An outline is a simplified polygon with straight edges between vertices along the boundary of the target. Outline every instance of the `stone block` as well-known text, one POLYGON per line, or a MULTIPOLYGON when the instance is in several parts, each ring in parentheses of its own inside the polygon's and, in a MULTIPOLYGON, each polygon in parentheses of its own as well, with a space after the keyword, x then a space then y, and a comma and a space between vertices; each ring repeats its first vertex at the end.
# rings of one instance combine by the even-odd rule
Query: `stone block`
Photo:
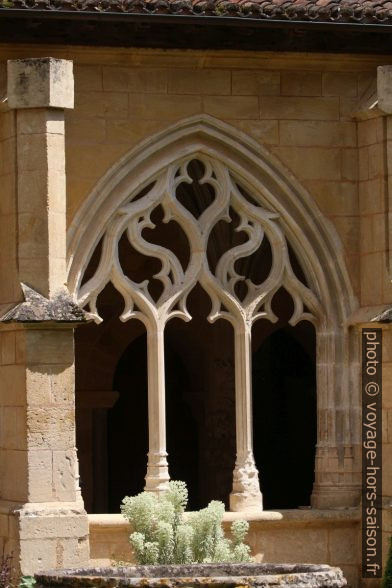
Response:
POLYGON ((16 214, 16 178, 14 173, 8 173, 1 176, 1 181, 2 189, 0 199, 0 216, 7 216, 12 214, 16 214))
POLYGON ((29 539, 20 541, 20 555, 21 571, 23 575, 32 575, 40 571, 61 567, 62 563, 61 561, 59 567, 57 563, 58 561, 56 554, 57 539, 46 539, 42 537, 39 539, 33 540, 29 539))
MULTIPOLYGON (((202 112, 202 98, 198 95, 188 95, 184 96, 159 94, 135 94, 130 96, 129 111, 129 119, 176 120, 202 112)), ((223 119, 226 114, 225 110, 221 115, 223 119)), ((215 97, 212 103, 216 103, 215 97)))
MULTIPOLYGON (((104 150, 101 144, 91 145, 87 148, 67 151, 67 178, 73 178, 73 185, 77 184, 82 180, 90 179, 90 182, 84 184, 92 186, 98 181, 109 167, 117 162, 120 157, 126 152, 127 148, 124 144, 106 144, 104 150)), ((72 207, 73 188, 68 193, 70 196, 70 204, 72 207)), ((132 126, 132 120, 128 123, 132 126)))
POLYGON ((333 565, 340 566, 343 564, 357 564, 360 560, 359 528, 355 527, 347 528, 333 528, 329 530, 329 540, 330 562, 333 565))
POLYGON ((74 365, 67 365, 60 369, 48 368, 50 374, 51 394, 51 403, 58 406, 69 406, 73 407, 75 399, 74 392, 74 365))
MULTIPOLYGON (((66 144, 75 143, 79 144, 100 143, 105 140, 106 130, 106 123, 105 119, 96 117, 94 118, 87 118, 74 116, 74 111, 69 111, 66 120, 66 144)), ((131 126, 127 120, 126 122, 129 128, 131 126)))
POLYGON ((378 108, 387 114, 392 114, 392 65, 387 65, 385 66, 379 66, 377 69, 377 86, 378 108))
POLYGON ((14 111, 9 111, 5 112, 0 112, 0 140, 3 140, 12 137, 16 136, 16 117, 14 111))
POLYGON ((368 253, 382 251, 386 248, 385 215, 381 213, 362 217, 361 222, 361 233, 362 253, 368 253))
POLYGON ((289 72, 282 72, 281 77, 281 94, 289 96, 321 96, 321 72, 311 72, 291 71, 289 72))
POLYGON ((11 332, 1 332, 0 342, 1 364, 3 366, 11 365, 15 364, 16 360, 16 352, 15 348, 16 344, 16 338, 15 333, 11 332))
POLYGON ((341 176, 341 154, 340 149, 332 148, 311 148, 279 147, 273 149, 274 153, 281 159, 283 163, 289 167, 300 181, 309 180, 340 180, 341 176))
POLYGON ((358 98, 356 97, 352 98, 339 96, 338 101, 339 99, 339 113, 341 121, 353 121, 354 113, 357 112, 358 106, 358 98))
POLYGON ((374 179, 359 183, 359 201, 361 214, 371 214, 383 212, 385 207, 384 196, 384 181, 380 178, 374 179))
POLYGON ((283 558, 286 563, 328 563, 328 548, 327 529, 323 528, 301 528, 293 525, 285 528, 271 528, 266 531, 260 531, 253 536, 256 543, 251 545, 253 554, 261 556, 265 561, 272 562, 281 562, 283 558), (282 545, 284 551, 282 554, 282 545))
POLYGON ((27 432, 29 447, 33 449, 59 449, 67 450, 74 447, 75 443, 75 433, 74 414, 72 409, 66 408, 42 407, 33 407, 28 409, 27 418, 27 432))
POLYGON ((18 173, 18 205, 20 214, 32 214, 43 207, 47 207, 50 202, 50 207, 53 212, 64 212, 65 204, 65 187, 64 176, 60 173, 55 172, 48 175, 47 171, 43 170, 31 170, 18 173))
POLYGON ((8 537, 9 535, 9 515, 7 514, 0 514, 0 537, 8 537))
POLYGON ((4 449, 21 450, 25 450, 27 447, 26 422, 26 411, 25 407, 13 406, 4 406, 0 408, 0 447, 4 449))
POLYGON ((274 96, 280 94, 280 73, 273 71, 247 70, 232 71, 232 73, 232 94, 235 95, 261 95, 259 96, 270 95, 274 96))
POLYGON ((344 575, 347 581, 347 588, 354 588, 358 586, 361 580, 360 575, 359 564, 353 565, 349 565, 343 564, 339 566, 342 570, 344 575))
POLYGON ((19 135, 26 135, 47 133, 64 135, 64 112, 52 109, 38 109, 32 108, 23 110, 17 115, 17 131, 19 135))
POLYGON ((216 95, 226 95, 231 93, 231 73, 229 70, 207 69, 173 69, 168 71, 168 92, 175 94, 204 94, 213 96, 216 95))
POLYGON ((381 253, 377 253, 364 254, 361 258, 361 304, 364 306, 374 306, 382 304, 382 286, 383 264, 381 253))
POLYGON ((66 365, 72 365, 74 357, 73 342, 73 333, 72 329, 58 329, 49 330, 41 329, 28 330, 25 335, 26 339, 26 361, 31 367, 36 364, 36 369, 39 371, 42 365, 51 364, 58 364, 57 373, 61 373, 66 365))
POLYGON ((3 309, 7 310, 13 305, 21 301, 21 292, 19 278, 16 263, 16 259, 12 260, 6 260, 2 259, 0 254, 0 304, 4 305, 3 309))
POLYGON ((73 65, 71 61, 47 57, 8 61, 8 104, 11 109, 38 108, 73 108, 74 104, 73 71, 73 65))
POLYGON ((344 72, 325 72, 323 74, 322 87, 324 96, 339 96, 353 98, 357 96, 358 77, 356 73, 344 72))
MULTIPOLYGON (((49 254, 48 231, 48 219, 42 215, 38 215, 33 213, 19 213, 19 257, 22 259, 36 259, 40 258, 43 260, 49 254)), ((43 268, 47 267, 47 263, 43 262, 43 268)), ((22 281, 25 281, 22 275, 22 281)))
POLYGON ((68 512, 64 506, 59 508, 66 514, 58 513, 57 515, 54 508, 47 506, 45 511, 45 507, 41 507, 39 510, 26 513, 22 513, 20 518, 19 531, 21 540, 46 538, 47 539, 58 539, 69 538, 77 540, 85 537, 88 533, 88 523, 87 516, 68 512))
MULTIPOLYGON (((166 69, 156 68, 120 67, 103 67, 103 87, 105 91, 115 91, 135 93, 166 93, 168 85, 167 78, 168 74, 166 69)), ((172 80, 182 76, 184 70, 186 78, 186 69, 175 69, 171 71, 172 80)))
POLYGON ((125 118, 128 116, 128 94, 121 92, 80 92, 75 95, 75 115, 80 118, 87 118, 96 117, 112 119, 125 118))
POLYGON ((368 120, 358 121, 358 143, 359 147, 373 144, 382 141, 383 135, 383 121, 382 117, 378 117, 368 120))
POLYGON ((280 141, 282 145, 304 146, 339 147, 356 147, 356 123, 346 122, 304 121, 280 121, 279 125, 280 133, 280 141))
POLYGON ((48 137, 45 133, 40 133, 38 134, 18 136, 18 167, 20 171, 44 170, 48 169, 47 149, 48 145, 47 141, 48 137))
POLYGON ((50 450, 42 449, 36 450, 36 449, 29 447, 28 456, 28 500, 31 502, 48 502, 53 500, 52 481, 52 453, 50 450))
POLYGON ((360 181, 367 181, 369 178, 369 147, 363 147, 358 150, 359 166, 359 170, 358 172, 360 181))
POLYGON ((16 147, 16 137, 11 137, 6 139, 1 142, 1 150, 0 173, 1 175, 5 175, 14 169, 16 158, 15 159, 16 147))
POLYGON ((67 568, 79 567, 81 562, 88 562, 89 558, 89 550, 88 537, 78 539, 74 538, 64 539, 58 542, 57 553, 58 557, 57 561, 59 566, 67 568), (61 553, 61 562, 60 564, 59 557, 61 553))
POLYGON ((53 495, 57 501, 71 502, 76 500, 76 484, 77 468, 75 451, 73 449, 69 451, 53 451, 53 495))
POLYGON ((8 261, 16 259, 17 255, 17 218, 15 214, 11 214, 1 217, 0 245, 1 257, 2 260, 8 261))
MULTIPOLYGON (((66 219, 65 210, 57 212, 57 211, 50 210, 47 215, 48 221, 48 228, 50 263, 60 263, 60 260, 64 260, 65 264, 66 250, 66 219)), ((65 268, 64 266, 64 273, 62 277, 62 284, 64 285, 66 277, 65 268)))
POLYGON ((100 65, 78 64, 79 65, 74 64, 75 90, 76 92, 83 91, 100 91, 103 89, 102 72, 102 68, 100 65))
POLYGON ((224 119, 255 119, 259 118, 259 105, 258 98, 254 96, 205 96, 203 99, 204 112, 210 115, 224 119))
POLYGON ((166 124, 160 120, 150 120, 140 121, 127 119, 125 120, 106 120, 106 142, 115 144, 122 143, 126 144, 129 146, 136 144, 146 136, 153 134, 162 129, 166 124))
POLYGON ((349 149, 345 148, 347 149, 342 149, 341 156, 341 174, 342 180, 344 180, 356 182, 358 178, 358 154, 357 149, 349 149))
POLYGON ((358 214, 358 197, 356 184, 349 182, 340 182, 317 180, 307 180, 306 186, 323 212, 328 216, 354 216, 358 214))
POLYGON ((0 475, 0 499, 18 502, 18 501, 23 502, 27 500, 28 494, 27 461, 27 452, 25 451, 0 449, 0 472, 7 472, 7 475, 0 475))
POLYGON ((265 96, 261 98, 260 111, 260 118, 265 119, 302 120, 339 120, 339 98, 299 97, 273 97, 265 96))
POLYGON ((276 145, 279 144, 279 124, 277 120, 230 120, 229 122, 262 144, 276 145))
POLYGON ((384 145, 380 143, 372 145, 368 146, 369 168, 369 179, 371 179, 383 176, 385 172, 384 153, 384 145))

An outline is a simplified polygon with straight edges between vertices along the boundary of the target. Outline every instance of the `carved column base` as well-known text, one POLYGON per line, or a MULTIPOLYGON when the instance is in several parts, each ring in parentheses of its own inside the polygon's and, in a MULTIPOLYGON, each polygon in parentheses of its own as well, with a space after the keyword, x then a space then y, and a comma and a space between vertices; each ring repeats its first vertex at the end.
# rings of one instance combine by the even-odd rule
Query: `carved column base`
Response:
POLYGON ((316 457, 316 475, 311 500, 312 507, 322 509, 348 507, 354 507, 360 505, 361 487, 361 460, 360 445, 338 447, 334 446, 322 446, 317 448, 316 457))
POLYGON ((262 494, 260 490, 258 471, 255 464, 253 454, 249 453, 247 456, 237 459, 233 475, 233 489, 230 495, 230 511, 262 510, 262 494))
POLYGON ((168 469, 167 454, 165 451, 160 453, 148 453, 148 458, 147 473, 145 479, 146 482, 145 487, 145 491, 152 492, 159 494, 165 492, 168 488, 168 483, 170 479, 168 469))
POLYGON ((5 553, 12 553, 12 564, 17 574, 30 575, 47 569, 81 567, 87 566, 89 561, 89 530, 88 517, 81 502, 50 502, 19 504, 0 501, 0 521, 6 530, 6 535, 4 539, 5 553))
POLYGON ((354 507, 360 505, 360 490, 358 487, 348 486, 323 486, 315 486, 311 498, 311 504, 313 508, 320 509, 329 509, 347 507, 354 507))

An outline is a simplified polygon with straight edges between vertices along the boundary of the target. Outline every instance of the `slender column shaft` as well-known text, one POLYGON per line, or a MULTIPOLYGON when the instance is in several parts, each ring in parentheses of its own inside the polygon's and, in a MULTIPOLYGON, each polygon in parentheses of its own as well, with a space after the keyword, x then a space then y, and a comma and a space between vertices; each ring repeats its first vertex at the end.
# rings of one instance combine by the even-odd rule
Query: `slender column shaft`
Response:
POLYGON ((237 329, 235 333, 235 377, 236 399, 236 427, 237 457, 244 456, 253 451, 252 434, 252 423, 251 376, 251 363, 250 359, 251 347, 251 335, 248 329, 243 330, 237 329))
POLYGON ((164 353, 164 333, 163 328, 153 325, 147 329, 148 353, 148 414, 149 436, 149 448, 146 481, 145 489, 153 492, 160 492, 166 490, 169 479, 166 446, 166 425, 165 402, 165 376, 164 353))
POLYGON ((259 485, 258 473, 253 456, 252 411, 251 355, 251 328, 247 325, 242 325, 235 329, 235 375, 236 397, 236 432, 237 454, 235 467, 233 475, 233 488, 230 498, 230 509, 236 511, 255 509, 262 509, 262 497, 259 485))

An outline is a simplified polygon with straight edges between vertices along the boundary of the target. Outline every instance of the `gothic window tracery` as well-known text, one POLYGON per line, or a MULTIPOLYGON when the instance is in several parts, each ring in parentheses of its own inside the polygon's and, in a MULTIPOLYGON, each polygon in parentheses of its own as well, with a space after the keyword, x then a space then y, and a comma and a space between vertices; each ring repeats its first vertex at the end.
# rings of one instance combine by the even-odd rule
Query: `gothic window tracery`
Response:
POLYGON ((100 239, 96 272, 82 280, 78 293, 78 302, 97 323, 102 320, 97 303, 99 295, 110 281, 125 303, 120 318, 124 322, 136 317, 146 326, 148 346, 149 445, 146 489, 160 492, 169 480, 166 447, 164 371, 164 331, 166 323, 175 317, 188 321, 192 319, 187 307, 187 298, 196 284, 200 284, 212 303, 208 319, 211 323, 221 318, 229 321, 234 329, 235 353, 236 421, 237 457, 233 476, 232 509, 238 509, 261 506, 259 482, 252 448, 251 400, 251 341, 252 325, 261 318, 274 322, 278 320, 271 303, 276 293, 283 287, 293 300, 293 312, 289 322, 292 326, 303 320, 315 323, 320 312, 320 304, 316 295, 309 287, 305 275, 293 262, 293 253, 282 228, 279 214, 263 205, 260 196, 253 195, 242 178, 237 177, 225 164, 200 153, 197 158, 189 156, 168 165, 116 211, 100 239), (125 251, 127 246, 148 260, 142 277, 135 267, 127 267, 125 251), (162 225, 169 227, 169 238, 162 239, 162 225))

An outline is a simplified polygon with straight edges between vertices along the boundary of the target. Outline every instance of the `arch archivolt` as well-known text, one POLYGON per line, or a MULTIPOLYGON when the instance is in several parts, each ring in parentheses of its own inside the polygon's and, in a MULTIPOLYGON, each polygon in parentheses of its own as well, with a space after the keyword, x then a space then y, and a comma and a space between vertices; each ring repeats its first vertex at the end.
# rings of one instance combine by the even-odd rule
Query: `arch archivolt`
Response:
POLYGON ((251 325, 260 318, 277 321, 270 302, 280 287, 286 288, 294 301, 294 309, 290 325, 307 319, 316 325, 318 336, 318 409, 319 431, 318 441, 319 463, 337 449, 338 439, 350 445, 350 427, 336 428, 336 385, 340 386, 339 403, 348 391, 348 382, 342 364, 347 358, 346 348, 348 339, 341 326, 353 309, 355 303, 335 232, 322 216, 311 198, 288 172, 267 151, 235 129, 210 117, 205 116, 188 119, 149 139, 126 156, 104 176, 80 210, 69 231, 69 289, 79 304, 86 309, 94 320, 101 321, 96 299, 110 281, 124 298, 123 321, 136 318, 143 322, 147 331, 148 353, 149 419, 149 448, 146 488, 158 492, 165 488, 169 478, 166 451, 164 369, 164 327, 172 317, 192 320, 186 305, 188 294, 198 282, 211 298, 211 310, 208 320, 226 319, 233 325, 235 345, 237 457, 233 478, 232 509, 261 508, 262 502, 252 448, 251 403, 251 325), (124 233, 133 248, 143 255, 158 258, 161 263, 160 271, 153 276, 162 286, 160 295, 154 299, 149 289, 149 281, 137 282, 125 274, 120 262, 118 244, 124 233), (155 228, 150 216, 159 205, 163 209, 163 223, 174 221, 180 226, 189 244, 189 260, 185 267, 169 248, 150 243, 142 233, 145 228, 155 228), (196 181, 190 176, 189 165, 196 159, 204 170, 198 181, 200 186, 209 185, 214 195, 212 202, 196 216, 176 198, 178 186, 196 181), (239 220, 234 230, 244 236, 241 243, 230 246, 211 269, 207 254, 211 233, 218 222, 232 223, 233 212, 239 220), (236 262, 252 255, 261 247, 264 239, 269 241, 272 253, 272 261, 268 276, 259 283, 241 275, 236 262), (83 284, 84 272, 99 240, 102 244, 100 261, 93 276, 83 284), (293 248, 307 281, 299 280, 292 267, 287 244, 293 248), (326 418, 329 423, 327 430, 323 423, 326 418), (242 282, 242 295, 237 288, 242 282))

